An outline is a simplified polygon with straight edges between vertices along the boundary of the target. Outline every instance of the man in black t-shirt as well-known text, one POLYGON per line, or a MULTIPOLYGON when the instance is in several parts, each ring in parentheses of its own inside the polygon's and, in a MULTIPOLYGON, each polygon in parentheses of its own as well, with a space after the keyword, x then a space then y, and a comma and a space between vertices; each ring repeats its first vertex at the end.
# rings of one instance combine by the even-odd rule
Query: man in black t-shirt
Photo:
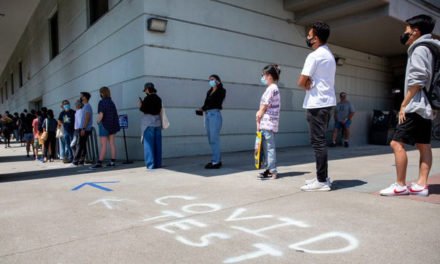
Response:
POLYGON ((67 100, 63 100, 62 105, 63 111, 59 114, 58 123, 59 128, 62 126, 64 131, 63 133, 63 137, 60 138, 61 153, 64 159, 63 162, 66 163, 71 163, 73 159, 73 152, 71 146, 71 142, 73 138, 74 133, 75 115, 75 111, 71 109, 70 102, 67 100))

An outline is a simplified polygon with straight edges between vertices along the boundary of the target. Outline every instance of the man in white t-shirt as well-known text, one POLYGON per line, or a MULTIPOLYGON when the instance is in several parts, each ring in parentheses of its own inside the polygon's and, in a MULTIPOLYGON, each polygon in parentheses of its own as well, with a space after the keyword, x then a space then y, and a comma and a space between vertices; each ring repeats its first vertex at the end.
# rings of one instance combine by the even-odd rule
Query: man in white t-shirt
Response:
POLYGON ((330 33, 330 28, 326 23, 320 22, 316 22, 309 29, 306 41, 307 45, 315 50, 307 56, 304 66, 298 81, 298 86, 302 88, 306 91, 303 107, 307 112, 307 119, 309 127, 310 139, 315 155, 317 174, 317 178, 312 180, 307 180, 305 185, 300 188, 304 191, 330 191, 331 183, 328 173, 328 161, 327 154, 326 133, 332 109, 336 104, 336 99, 334 85, 335 79, 336 65, 334 57, 330 50, 326 44, 330 33))

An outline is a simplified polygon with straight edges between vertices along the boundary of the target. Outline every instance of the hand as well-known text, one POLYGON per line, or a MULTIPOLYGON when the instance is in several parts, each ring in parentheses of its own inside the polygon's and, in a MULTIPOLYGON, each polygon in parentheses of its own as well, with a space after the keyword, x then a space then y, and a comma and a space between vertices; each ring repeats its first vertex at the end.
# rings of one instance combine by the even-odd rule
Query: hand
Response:
POLYGON ((142 106, 142 101, 138 101, 138 107, 141 108, 142 106))
POLYGON ((312 86, 312 82, 311 79, 309 79, 306 81, 306 85, 305 90, 310 90, 312 86))
POLYGON ((399 124, 403 123, 406 119, 406 117, 405 110, 406 106, 401 106, 399 113, 399 118, 398 122, 399 124))
POLYGON ((85 130, 83 128, 80 133, 81 136, 85 136, 85 130))
POLYGON ((264 113, 260 112, 262 111, 257 111, 256 115, 256 119, 257 123, 259 123, 264 113))

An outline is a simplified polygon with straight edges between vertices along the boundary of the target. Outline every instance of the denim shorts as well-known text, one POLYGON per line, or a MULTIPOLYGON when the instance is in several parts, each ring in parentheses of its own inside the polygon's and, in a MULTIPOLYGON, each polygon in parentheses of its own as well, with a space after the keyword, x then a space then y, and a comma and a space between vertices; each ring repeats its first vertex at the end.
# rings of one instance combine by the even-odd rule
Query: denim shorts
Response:
POLYGON ((34 138, 33 133, 25 133, 23 136, 23 140, 26 142, 33 142, 34 138))
POLYGON ((351 124, 351 120, 347 120, 344 125, 342 122, 336 121, 335 123, 335 127, 336 129, 347 128, 347 129, 349 128, 351 124))
POLYGON ((102 124, 103 123, 99 123, 99 136, 102 137, 107 137, 109 136, 109 132, 106 130, 102 124))

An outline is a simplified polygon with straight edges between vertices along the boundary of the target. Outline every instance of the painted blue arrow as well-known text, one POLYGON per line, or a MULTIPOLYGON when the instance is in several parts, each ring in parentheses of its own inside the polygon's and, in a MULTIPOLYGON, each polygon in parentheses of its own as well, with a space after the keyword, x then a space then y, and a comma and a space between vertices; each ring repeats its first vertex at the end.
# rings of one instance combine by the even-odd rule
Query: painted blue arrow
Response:
POLYGON ((79 185, 72 189, 72 191, 76 191, 80 189, 84 186, 88 185, 101 190, 109 192, 114 190, 107 188, 100 185, 98 185, 98 183, 101 184, 113 183, 117 183, 120 181, 111 181, 109 182, 86 182, 79 185))

